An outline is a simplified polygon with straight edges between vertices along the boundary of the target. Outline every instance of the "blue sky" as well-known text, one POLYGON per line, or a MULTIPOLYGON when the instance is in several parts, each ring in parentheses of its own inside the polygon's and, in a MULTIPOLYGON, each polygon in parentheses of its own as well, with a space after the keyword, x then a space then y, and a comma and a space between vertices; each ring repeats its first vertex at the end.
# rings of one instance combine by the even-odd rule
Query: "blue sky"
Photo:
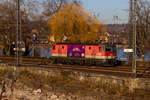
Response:
POLYGON ((128 19, 128 11, 122 10, 124 9, 128 9, 129 7, 129 0, 81 0, 82 2, 82 4, 86 10, 93 13, 93 12, 99 15, 99 17, 98 17, 100 21, 106 24, 111 23, 127 23, 128 19), (118 20, 115 19, 114 21, 114 17, 112 16, 118 16, 118 20))

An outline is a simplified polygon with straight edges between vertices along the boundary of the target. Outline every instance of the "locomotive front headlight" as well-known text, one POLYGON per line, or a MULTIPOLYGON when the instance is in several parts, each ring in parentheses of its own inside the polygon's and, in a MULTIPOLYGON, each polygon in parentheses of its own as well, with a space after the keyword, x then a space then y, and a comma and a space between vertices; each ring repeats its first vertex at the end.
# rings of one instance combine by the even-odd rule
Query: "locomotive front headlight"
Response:
POLYGON ((80 55, 83 57, 86 55, 83 53, 80 55))
POLYGON ((69 53, 69 56, 72 56, 72 53, 69 53))

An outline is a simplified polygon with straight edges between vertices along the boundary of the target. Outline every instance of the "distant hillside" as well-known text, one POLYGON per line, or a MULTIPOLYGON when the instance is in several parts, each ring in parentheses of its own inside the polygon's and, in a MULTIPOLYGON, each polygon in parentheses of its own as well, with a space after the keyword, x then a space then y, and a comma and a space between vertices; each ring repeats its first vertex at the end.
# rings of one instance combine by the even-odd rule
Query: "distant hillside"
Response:
POLYGON ((106 26, 108 33, 114 34, 118 34, 122 32, 127 32, 128 30, 128 24, 107 24, 106 26))

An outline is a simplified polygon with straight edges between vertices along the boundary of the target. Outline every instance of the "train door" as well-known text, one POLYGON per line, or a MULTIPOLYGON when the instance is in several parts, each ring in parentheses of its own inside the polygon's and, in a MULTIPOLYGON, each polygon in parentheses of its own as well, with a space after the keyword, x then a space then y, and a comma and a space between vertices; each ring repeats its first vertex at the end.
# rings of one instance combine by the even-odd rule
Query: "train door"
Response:
POLYGON ((61 57, 62 55, 62 50, 61 45, 58 45, 58 56, 61 57))
POLYGON ((92 49, 91 55, 93 58, 94 60, 96 58, 97 50, 96 46, 92 46, 92 47, 91 51, 92 49))
POLYGON ((58 50, 57 49, 58 47, 55 43, 53 46, 52 44, 51 52, 51 56, 56 57, 54 56, 58 56, 58 50))
POLYGON ((59 57, 67 57, 67 45, 63 44, 62 44, 58 46, 58 53, 59 57))
POLYGON ((104 59, 104 46, 100 45, 98 45, 97 48, 96 53, 96 57, 94 58, 99 59, 104 59))

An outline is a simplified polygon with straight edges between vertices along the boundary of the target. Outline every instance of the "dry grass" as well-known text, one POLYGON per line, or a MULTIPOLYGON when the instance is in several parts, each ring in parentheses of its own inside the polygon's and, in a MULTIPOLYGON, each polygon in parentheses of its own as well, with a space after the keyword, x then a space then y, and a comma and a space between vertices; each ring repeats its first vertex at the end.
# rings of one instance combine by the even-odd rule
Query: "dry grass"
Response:
MULTIPOLYGON (((145 96, 145 97, 149 96, 149 91, 140 90, 136 90, 135 92, 131 94, 129 91, 129 90, 128 86, 124 85, 121 87, 117 85, 113 85, 109 83, 106 84, 102 83, 93 83, 89 81, 80 81, 74 78, 74 73, 70 72, 66 72, 62 71, 58 76, 45 76, 41 74, 36 73, 31 73, 30 71, 24 70, 19 72, 18 77, 17 83, 19 86, 20 87, 26 86, 35 89, 42 89, 42 91, 57 91, 65 93, 78 93, 81 95, 99 95, 102 91, 106 94, 110 95, 131 96, 131 95, 138 96, 145 96)), ((8 70, 0 70, 0 77, 2 77, 7 76, 8 72, 8 70)))

